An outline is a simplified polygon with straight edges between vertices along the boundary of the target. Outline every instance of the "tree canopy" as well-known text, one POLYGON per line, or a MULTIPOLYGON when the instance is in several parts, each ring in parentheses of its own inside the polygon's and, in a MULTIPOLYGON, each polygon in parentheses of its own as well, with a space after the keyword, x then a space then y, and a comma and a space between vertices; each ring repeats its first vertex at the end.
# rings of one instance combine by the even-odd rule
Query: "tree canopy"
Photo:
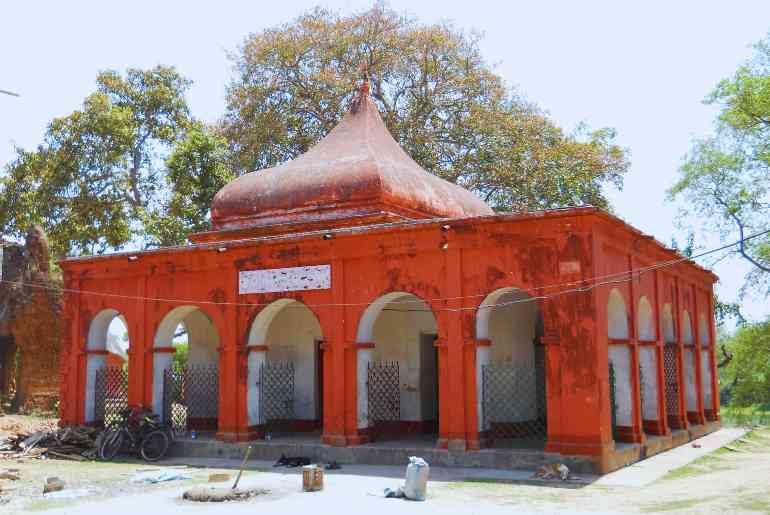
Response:
POLYGON ((221 187, 238 175, 275 165, 306 151, 340 121, 363 75, 370 77, 372 94, 391 133, 418 163, 430 172, 473 190, 498 211, 526 210, 581 205, 609 206, 602 190, 609 184, 620 188, 629 164, 627 151, 615 144, 613 129, 590 130, 584 126, 566 134, 543 111, 507 87, 480 55, 478 35, 465 33, 448 24, 426 25, 379 5, 353 15, 339 15, 323 9, 311 10, 289 23, 251 35, 233 56, 234 75, 227 89, 227 109, 219 123, 210 127, 193 118, 185 97, 191 82, 172 67, 99 72, 95 89, 73 113, 50 122, 42 142, 34 151, 17 147, 15 157, 0 173, 0 234, 21 237, 30 225, 40 224, 49 235, 54 256, 98 253, 127 247, 140 248, 183 243, 189 233, 208 229, 210 200, 221 187))
POLYGON ((608 207, 602 189, 607 183, 619 187, 629 165, 627 152, 614 143, 615 132, 611 129, 589 130, 584 127, 569 135, 553 123, 544 112, 511 91, 484 60, 478 47, 479 35, 465 33, 448 24, 426 26, 377 4, 369 10, 345 16, 318 7, 291 22, 250 35, 233 58, 236 73, 228 88, 226 113, 222 124, 239 174, 272 166, 303 153, 340 121, 354 93, 356 81, 365 73, 370 79, 372 94, 392 135, 424 169, 476 192, 497 210, 526 210, 587 204, 608 207))
MULTIPOLYGON (((725 240, 740 240, 749 235, 770 229, 770 36, 755 46, 754 56, 737 70, 734 75, 721 81, 707 98, 705 103, 720 106, 720 111, 715 123, 715 135, 695 140, 681 167, 679 180, 670 190, 670 198, 682 198, 687 202, 686 212, 697 217, 708 231, 717 233, 725 240)), ((753 267, 746 285, 757 288, 766 295, 770 293, 770 235, 746 241, 734 251, 753 267)))
POLYGON ((119 248, 130 243, 146 246, 184 242, 187 232, 204 226, 209 202, 218 188, 233 177, 223 170, 225 142, 191 117, 185 95, 191 83, 173 68, 159 66, 149 70, 130 69, 124 74, 109 70, 98 74, 96 91, 84 100, 82 108, 49 123, 43 142, 33 152, 17 147, 16 156, 0 176, 0 233, 21 236, 29 225, 40 224, 47 230, 55 255, 93 253, 119 248))

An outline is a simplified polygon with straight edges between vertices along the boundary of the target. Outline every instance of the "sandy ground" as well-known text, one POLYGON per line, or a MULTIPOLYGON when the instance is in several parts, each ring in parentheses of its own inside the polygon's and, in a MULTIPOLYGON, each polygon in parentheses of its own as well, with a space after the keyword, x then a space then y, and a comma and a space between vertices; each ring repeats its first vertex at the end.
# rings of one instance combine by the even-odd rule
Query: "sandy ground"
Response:
MULTIPOLYGON (((130 482, 131 476, 138 470, 152 467, 138 462, 110 463, 79 463, 55 461, 0 462, 0 467, 18 468, 23 479, 14 482, 2 481, 2 488, 14 488, 1 498, 0 513, 100 514, 207 513, 247 514, 262 513, 429 513, 433 515, 448 513, 486 514, 595 513, 770 513, 770 429, 759 429, 723 448, 671 472, 653 483, 643 487, 603 485, 586 476, 573 483, 529 481, 527 472, 434 468, 431 472, 428 501, 423 503, 383 498, 382 489, 401 485, 404 469, 397 467, 345 466, 342 471, 327 472, 324 492, 301 493, 301 477, 298 470, 275 469, 264 463, 251 463, 242 480, 242 486, 268 489, 270 493, 246 502, 198 505, 181 501, 181 492, 194 485, 205 483, 209 474, 237 466, 234 462, 194 460, 183 470, 194 479, 148 486, 130 482), (72 490, 87 490, 90 494, 74 500, 47 499, 42 496, 42 485, 46 476, 62 477, 72 490)), ((162 464, 169 468, 179 461, 162 464)))

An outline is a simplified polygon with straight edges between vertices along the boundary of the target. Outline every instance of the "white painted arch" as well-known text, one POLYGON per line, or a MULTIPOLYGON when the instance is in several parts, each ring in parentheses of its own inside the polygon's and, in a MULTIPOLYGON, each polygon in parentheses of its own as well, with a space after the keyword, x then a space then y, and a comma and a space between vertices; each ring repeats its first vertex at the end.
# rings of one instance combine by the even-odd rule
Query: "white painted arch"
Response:
POLYGON ((611 339, 629 339, 628 315, 625 301, 622 294, 617 288, 613 288, 610 292, 608 300, 607 314, 608 320, 608 337, 611 339))
POLYGON ((674 323, 674 319, 671 304, 667 303, 663 307, 661 323, 662 323, 662 327, 664 340, 665 343, 676 343, 676 337, 674 323))
POLYGON ((294 400, 293 411, 295 420, 320 420, 322 416, 318 409, 320 392, 318 390, 317 343, 323 339, 321 326, 314 312, 303 303, 293 299, 279 299, 264 307, 254 319, 250 328, 247 343, 250 350, 248 357, 247 413, 250 427, 260 424, 260 390, 261 386, 259 376, 262 365, 267 362, 291 362, 294 367, 294 400))
POLYGON ((637 317, 639 340, 642 341, 655 341, 656 339, 655 320, 652 306, 646 296, 642 296, 639 300, 637 309, 638 311, 638 319, 637 317))
MULTIPOLYGON (((117 318, 128 330, 128 326, 125 317, 118 311, 114 309, 104 309, 97 314, 90 323, 86 343, 86 349, 90 351, 103 351, 107 350, 107 344, 110 326, 117 318)), ((96 372, 107 365, 107 356, 103 354, 87 354, 86 365, 85 406, 85 420, 88 424, 95 421, 95 388, 96 372)))
POLYGON ((357 352, 357 427, 363 429, 369 426, 367 388, 367 374, 370 363, 377 360, 398 362, 400 375, 401 421, 438 421, 438 407, 435 402, 438 371, 435 366, 435 349, 432 344, 434 336, 438 333, 436 318, 428 303, 412 293, 397 291, 383 294, 366 307, 359 321, 356 337, 358 343, 375 344, 375 348, 359 348, 357 352))
MULTIPOLYGON (((174 308, 166 314, 158 326, 153 341, 153 348, 173 348, 174 335, 178 326, 183 325, 187 331, 188 349, 188 363, 199 365, 217 365, 219 360, 218 349, 220 342, 219 332, 211 318, 200 307, 189 305, 174 308)), ((163 414, 163 375, 165 370, 172 366, 173 358, 173 353, 167 352, 156 352, 153 356, 153 391, 152 408, 154 413, 163 414)), ((209 411, 195 414, 200 417, 213 418, 219 417, 216 409, 218 402, 211 402, 209 411)), ((196 385, 191 383, 188 387, 187 396, 196 395, 196 385)))
MULTIPOLYGON (((476 312, 476 336, 478 340, 489 340, 490 346, 476 346, 476 384, 477 394, 476 405, 479 432, 485 430, 483 407, 483 367, 491 362, 515 364, 535 369, 535 338, 542 335, 542 319, 537 304, 530 295, 523 290, 513 287, 506 287, 494 291, 485 297, 476 312)), ((519 422, 534 419, 538 414, 537 398, 520 399, 515 409, 506 409, 497 414, 502 417, 499 422, 519 422)), ((530 385, 510 385, 509 389, 512 395, 518 394, 519 388, 534 393, 536 378, 533 374, 530 385)))

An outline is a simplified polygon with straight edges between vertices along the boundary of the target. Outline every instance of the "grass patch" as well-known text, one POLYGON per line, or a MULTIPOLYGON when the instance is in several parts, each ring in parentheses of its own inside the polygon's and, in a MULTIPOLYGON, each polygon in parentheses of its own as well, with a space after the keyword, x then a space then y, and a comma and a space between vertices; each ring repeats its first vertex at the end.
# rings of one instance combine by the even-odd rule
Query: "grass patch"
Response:
POLYGON ((697 505, 714 500, 719 498, 719 496, 713 496, 709 497, 699 497, 679 500, 656 503, 647 505, 641 508, 642 513, 654 513, 665 512, 689 509, 697 505))
POLYGON ((766 499, 755 497, 757 496, 744 496, 732 504, 732 507, 739 510, 757 512, 770 514, 770 501, 766 499))
POLYGON ((766 426, 770 425, 770 410, 766 410, 766 406, 728 407, 720 408, 720 415, 725 426, 749 427, 760 426, 766 426))

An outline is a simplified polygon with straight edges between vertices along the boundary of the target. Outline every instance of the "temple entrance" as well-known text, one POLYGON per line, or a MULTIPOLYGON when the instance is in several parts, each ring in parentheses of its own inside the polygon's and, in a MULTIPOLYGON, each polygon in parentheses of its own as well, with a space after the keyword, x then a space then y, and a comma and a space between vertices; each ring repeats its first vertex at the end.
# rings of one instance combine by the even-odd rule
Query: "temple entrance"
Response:
POLYGON ((435 439, 438 432, 438 361, 435 343, 437 332, 436 320, 429 306, 415 295, 402 292, 394 292, 381 296, 366 309, 359 324, 357 340, 365 346, 358 350, 358 403, 358 415, 359 429, 369 433, 375 440, 408 438, 435 439))
POLYGON ((192 306, 182 306, 174 309, 165 316, 156 333, 153 351, 153 411, 161 416, 164 421, 171 424, 177 434, 182 435, 190 430, 203 431, 215 431, 218 427, 219 403, 219 360, 218 349, 220 342, 219 333, 210 318, 199 308, 192 306))
POLYGON ((479 431, 488 446, 523 448, 544 448, 547 432, 547 420, 545 362, 545 350, 540 342, 543 331, 543 322, 536 303, 523 291, 513 288, 505 288, 496 291, 485 298, 478 310, 476 320, 476 335, 484 343, 477 348, 477 380, 479 423, 479 431))
POLYGON ((249 426, 263 436, 290 433, 320 431, 322 426, 323 402, 323 356, 321 327, 314 313, 306 305, 292 299, 282 299, 269 304, 257 315, 250 330, 248 344, 249 355, 248 362, 249 375, 248 406, 249 426))
POLYGON ((85 423, 107 427, 119 423, 121 419, 121 412, 128 407, 128 380, 129 374, 128 359, 129 337, 125 318, 116 310, 108 309, 100 312, 92 321, 89 327, 87 344, 85 414, 85 423))

